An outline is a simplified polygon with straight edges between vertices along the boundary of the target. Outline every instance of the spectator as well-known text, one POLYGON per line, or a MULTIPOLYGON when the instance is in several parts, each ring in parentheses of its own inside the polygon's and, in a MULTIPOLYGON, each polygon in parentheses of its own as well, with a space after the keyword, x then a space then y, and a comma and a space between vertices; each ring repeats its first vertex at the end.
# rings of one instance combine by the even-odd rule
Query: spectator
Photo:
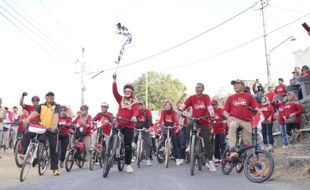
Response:
POLYGON ((278 113, 277 111, 277 118, 279 123, 279 127, 281 134, 283 146, 281 147, 284 149, 288 148, 289 141, 288 140, 287 127, 286 125, 283 117, 284 115, 285 104, 287 100, 287 98, 286 96, 277 102, 278 113))
POLYGON ((9 147, 9 136, 11 125, 13 122, 12 111, 11 113, 7 107, 5 107, 6 113, 6 117, 4 121, 3 122, 3 143, 4 153, 9 147))
POLYGON ((302 68, 301 72, 302 72, 301 76, 304 77, 310 77, 310 70, 308 66, 306 65, 302 66, 302 68))
POLYGON ((290 85, 300 85, 300 81, 299 83, 298 79, 301 75, 302 73, 300 67, 295 67, 293 73, 292 71, 293 77, 290 81, 290 85))
POLYGON ((301 117, 302 112, 303 114, 303 109, 301 105, 301 104, 298 103, 296 95, 292 92, 288 92, 287 95, 287 102, 285 105, 284 109, 284 113, 283 117, 287 127, 287 131, 290 136, 292 134, 292 130, 296 129, 298 130, 300 129, 301 117))
POLYGON ((273 135, 273 123, 274 111, 273 107, 269 101, 267 97, 264 96, 260 105, 259 106, 263 114, 265 119, 264 120, 262 123, 262 127, 263 143, 266 150, 271 150, 273 147, 274 142, 273 135))
POLYGON ((256 96, 258 93, 259 92, 263 92, 264 94, 264 89, 262 85, 259 81, 259 79, 256 79, 256 80, 252 88, 253 91, 256 96))
POLYGON ((275 91, 274 93, 273 87, 268 87, 268 94, 267 92, 265 96, 268 98, 268 99, 271 104, 274 105, 275 101, 274 102, 275 95, 275 91))
MULTIPOLYGON (((6 111, 2 106, 2 98, 0 98, 0 151, 3 146, 2 141, 3 143, 3 121, 6 117, 6 111)), ((1 155, 0 157, 1 159, 1 155)))
POLYGON ((284 83, 284 79, 283 78, 279 78, 278 81, 279 85, 275 87, 275 91, 274 89, 275 95, 275 101, 281 100, 286 94, 287 93, 286 86, 282 83, 284 83))

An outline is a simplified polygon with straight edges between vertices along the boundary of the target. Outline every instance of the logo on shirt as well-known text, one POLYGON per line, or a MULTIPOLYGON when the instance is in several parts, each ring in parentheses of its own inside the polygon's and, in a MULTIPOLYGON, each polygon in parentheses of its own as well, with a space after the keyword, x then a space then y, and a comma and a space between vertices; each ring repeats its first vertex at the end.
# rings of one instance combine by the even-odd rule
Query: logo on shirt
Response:
POLYGON ((197 102, 194 106, 194 108, 198 110, 199 109, 206 109, 206 107, 205 103, 201 101, 197 101, 197 102))
POLYGON ((236 106, 247 106, 247 102, 246 99, 245 99, 242 97, 238 97, 238 99, 233 101, 233 105, 236 106))

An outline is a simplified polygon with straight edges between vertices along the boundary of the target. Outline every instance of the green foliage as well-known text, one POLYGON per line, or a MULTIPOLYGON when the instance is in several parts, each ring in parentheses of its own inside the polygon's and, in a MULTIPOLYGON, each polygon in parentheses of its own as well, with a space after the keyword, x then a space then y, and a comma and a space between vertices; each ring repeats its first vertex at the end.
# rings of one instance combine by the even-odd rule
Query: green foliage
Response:
POLYGON ((186 88, 184 84, 177 79, 173 79, 171 75, 154 72, 143 73, 138 79, 134 81, 135 90, 135 94, 138 100, 145 102, 146 100, 146 77, 148 80, 148 108, 151 110, 158 111, 163 109, 163 105, 166 101, 170 101, 174 104, 180 101, 183 101, 185 97, 184 95, 186 88))

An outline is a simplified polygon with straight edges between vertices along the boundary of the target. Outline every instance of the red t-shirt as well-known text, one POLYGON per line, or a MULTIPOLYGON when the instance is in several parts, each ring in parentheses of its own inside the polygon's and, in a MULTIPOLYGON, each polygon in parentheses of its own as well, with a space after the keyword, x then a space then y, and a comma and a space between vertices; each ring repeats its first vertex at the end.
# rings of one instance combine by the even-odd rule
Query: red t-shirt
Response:
POLYGON ((27 119, 28 115, 23 114, 19 116, 18 121, 19 123, 17 131, 18 129, 18 133, 19 133, 23 134, 25 131, 25 127, 22 121, 26 119, 27 119))
MULTIPOLYGON (((159 120, 158 123, 161 124, 167 124, 174 125, 178 127, 179 126, 179 122, 177 118, 177 112, 173 110, 168 111, 164 110, 162 112, 161 110, 161 115, 159 120)), ((176 132, 177 130, 176 128, 172 130, 172 132, 176 132)))
POLYGON ((273 120, 274 114, 274 110, 272 105, 270 104, 266 105, 259 105, 259 107, 263 114, 265 119, 267 119, 265 120, 269 119, 270 116, 271 118, 271 123, 273 120))
POLYGON ((143 109, 145 110, 140 110, 138 115, 137 118, 137 125, 144 125, 142 126, 148 128, 151 127, 152 123, 152 116, 151 112, 147 109, 143 109))
POLYGON ((301 114, 303 113, 303 109, 301 104, 295 103, 286 103, 284 107, 284 116, 287 118, 289 118, 290 114, 295 113, 296 113, 296 118, 295 122, 297 123, 301 123, 301 114))
MULTIPOLYGON (((137 116, 139 113, 139 107, 138 102, 134 101, 134 100, 129 104, 125 104, 123 98, 119 93, 117 89, 117 85, 114 81, 113 86, 113 94, 116 100, 119 105, 117 116, 127 120, 131 120, 132 117, 137 117, 137 116)), ((118 121, 118 122, 120 126, 123 126, 127 128, 134 128, 135 126, 135 124, 126 122, 121 120, 118 121)))
MULTIPOLYGON (((211 107, 211 101, 210 97, 206 94, 202 94, 201 96, 194 95, 189 97, 184 103, 185 104, 185 108, 182 110, 185 110, 190 107, 192 107, 192 117, 197 118, 203 117, 206 116, 210 116, 210 113, 208 107, 211 107)), ((207 119, 202 119, 199 121, 201 125, 205 126, 209 126, 209 123, 207 119)))
POLYGON ((230 115, 231 116, 248 122, 252 121, 253 117, 253 116, 252 112, 246 107, 250 107, 254 109, 258 107, 258 103, 257 102, 252 95, 245 93, 236 93, 236 94, 229 96, 225 103, 225 105, 224 110, 228 112, 230 115))
POLYGON ((278 112, 278 121, 280 125, 285 125, 284 117, 283 119, 284 113, 285 103, 281 103, 277 104, 277 106, 279 111, 278 112))
POLYGON ((274 92, 275 90, 275 94, 281 95, 285 95, 287 93, 286 86, 283 84, 281 84, 276 87, 275 88, 274 92))
POLYGON ((223 110, 224 112, 223 108, 216 108, 218 109, 214 110, 215 116, 214 121, 219 124, 217 124, 213 125, 213 132, 215 135, 220 134, 226 134, 226 132, 227 126, 223 123, 222 122, 224 121, 223 117, 224 119, 223 110))
MULTIPOLYGON (((23 108, 27 111, 29 115, 36 110, 36 107, 35 107, 31 105, 24 104, 24 107, 23 108)), ((39 123, 40 121, 40 115, 39 115, 35 117, 28 122, 32 123, 39 123)))
POLYGON ((109 112, 103 113, 101 112, 99 113, 95 116, 93 120, 96 121, 98 121, 99 120, 101 124, 102 128, 102 132, 106 135, 110 135, 112 128, 113 118, 113 114, 109 112))
POLYGON ((270 92, 266 94, 266 96, 271 104, 272 102, 273 104, 274 100, 275 92, 273 91, 274 92, 270 92))
POLYGON ((59 116, 58 124, 61 128, 60 129, 60 134, 62 134, 69 135, 70 133, 71 126, 70 126, 72 122, 72 119, 69 117, 63 116, 59 116))
POLYGON ((72 121, 72 124, 78 124, 79 127, 84 127, 84 131, 86 132, 86 136, 91 136, 92 132, 92 127, 91 123, 92 119, 90 115, 87 115, 85 119, 85 124, 89 126, 90 127, 86 127, 83 125, 83 121, 82 117, 78 116, 72 121))

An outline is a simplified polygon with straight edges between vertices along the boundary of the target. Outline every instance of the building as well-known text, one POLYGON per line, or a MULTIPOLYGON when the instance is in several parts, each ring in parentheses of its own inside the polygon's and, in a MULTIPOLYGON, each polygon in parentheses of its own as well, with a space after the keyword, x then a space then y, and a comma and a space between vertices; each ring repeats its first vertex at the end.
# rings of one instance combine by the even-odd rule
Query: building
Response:
POLYGON ((300 67, 300 68, 304 65, 308 65, 309 67, 310 63, 310 45, 309 47, 303 50, 299 50, 294 52, 296 66, 300 67))

